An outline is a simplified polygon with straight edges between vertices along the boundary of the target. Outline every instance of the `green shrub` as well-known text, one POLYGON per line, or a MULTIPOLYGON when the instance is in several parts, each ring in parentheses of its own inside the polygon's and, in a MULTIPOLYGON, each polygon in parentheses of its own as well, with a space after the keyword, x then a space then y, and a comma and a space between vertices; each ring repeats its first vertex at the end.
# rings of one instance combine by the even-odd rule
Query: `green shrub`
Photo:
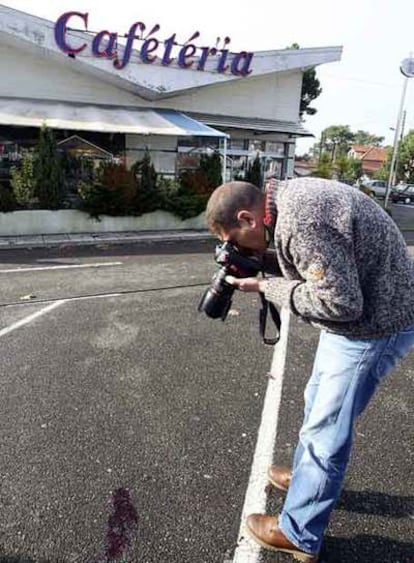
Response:
POLYGON ((136 194, 133 205, 135 214, 140 215, 144 213, 152 212, 160 207, 158 187, 157 184, 157 174, 151 160, 151 158, 148 150, 145 150, 144 156, 142 160, 136 162, 132 165, 131 170, 136 182, 137 188, 136 194))
POLYGON ((200 158, 200 170, 205 176, 208 185, 213 188, 218 187, 222 182, 222 167, 221 162, 220 155, 218 151, 214 151, 211 155, 202 154, 200 158))
POLYGON ((197 216, 204 211, 210 194, 214 191, 213 187, 209 186, 205 173, 200 170, 194 171, 185 171, 180 176, 178 182, 172 182, 169 190, 165 190, 161 200, 162 209, 168 211, 184 220, 197 216))
POLYGON ((39 139, 39 143, 35 151, 34 170, 35 194, 39 201, 40 207, 44 209, 59 209, 62 205, 64 197, 64 171, 61 157, 59 153, 53 131, 44 125, 40 130, 39 139))
POLYGON ((79 194, 82 201, 80 208, 90 213, 90 215, 96 218, 103 214, 112 216, 133 214, 134 206, 137 190, 136 182, 133 174, 123 164, 107 163, 102 164, 98 171, 97 176, 93 181, 81 181, 78 188, 79 194))
POLYGON ((23 157, 20 168, 14 167, 11 168, 11 185, 14 196, 18 204, 24 207, 29 207, 35 197, 35 187, 36 189, 34 173, 34 157, 33 153, 27 152, 23 157))
POLYGON ((18 206, 12 190, 5 186, 0 183, 0 212, 8 212, 16 210, 18 206))
POLYGON ((258 187, 262 189, 263 180, 261 163, 259 155, 257 154, 253 162, 249 164, 248 168, 246 172, 246 177, 244 181, 249 182, 258 187))
POLYGON ((317 168, 315 170, 312 174, 312 176, 320 178, 331 179, 332 177, 332 163, 330 157, 327 153, 323 153, 320 158, 318 162, 317 168))

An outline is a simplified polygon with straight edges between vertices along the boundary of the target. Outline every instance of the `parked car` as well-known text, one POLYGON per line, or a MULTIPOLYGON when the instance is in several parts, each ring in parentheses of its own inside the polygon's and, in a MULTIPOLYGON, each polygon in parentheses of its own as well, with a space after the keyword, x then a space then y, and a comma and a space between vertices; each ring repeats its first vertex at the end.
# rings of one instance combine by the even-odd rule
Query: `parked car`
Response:
POLYGON ((397 186, 391 194, 391 198, 394 203, 401 202, 406 203, 404 204, 414 203, 414 184, 404 184, 397 186))
POLYGON ((375 197, 380 199, 385 198, 387 190, 387 182, 383 180, 370 180, 363 182, 360 188, 367 194, 375 197))

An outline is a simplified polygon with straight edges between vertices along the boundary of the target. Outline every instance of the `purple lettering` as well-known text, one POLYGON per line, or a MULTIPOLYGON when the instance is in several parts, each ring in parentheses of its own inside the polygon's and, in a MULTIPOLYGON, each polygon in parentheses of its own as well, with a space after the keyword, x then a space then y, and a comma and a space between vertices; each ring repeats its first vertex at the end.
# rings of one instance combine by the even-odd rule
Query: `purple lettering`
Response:
POLYGON ((77 54, 84 50, 87 46, 87 43, 85 43, 81 46, 76 48, 69 45, 66 41, 67 24, 70 18, 76 16, 81 18, 84 22, 86 29, 88 22, 88 13, 72 12, 67 12, 60 16, 55 25, 54 33, 55 35, 55 40, 60 49, 64 52, 73 55, 77 54))
POLYGON ((251 52, 242 51, 233 58, 231 66, 231 73, 235 75, 241 76, 245 76, 249 75, 253 70, 249 68, 254 54, 251 52), (242 63, 242 67, 239 69, 239 63, 242 63))
POLYGON ((159 44, 158 40, 154 38, 149 39, 145 40, 141 48, 140 55, 142 60, 146 63, 153 63, 157 59, 157 55, 149 55, 158 48, 159 44))
POLYGON ((202 53, 198 62, 197 70, 205 71, 205 67, 206 61, 209 55, 213 55, 213 56, 217 54, 217 50, 216 48, 202 47, 201 49, 202 53))
MULTIPOLYGON (((217 69, 217 72, 222 73, 226 72, 226 69, 227 71, 229 67, 230 66, 225 64, 229 52, 228 49, 223 48, 222 50, 221 48, 221 53, 222 53, 220 57, 217 69)), ((230 39, 229 37, 225 37, 224 42, 224 47, 230 43, 230 39)))
MULTIPOLYGON (((195 68, 201 71, 214 71, 214 64, 217 73, 224 73, 230 70, 233 75, 246 77, 253 72, 251 66, 254 54, 253 52, 242 51, 236 54, 230 52, 228 46, 231 41, 229 37, 225 37, 221 47, 218 44, 222 42, 218 36, 215 47, 199 47, 193 42, 201 35, 197 30, 190 38, 182 44, 177 43, 175 33, 164 40, 164 51, 161 58, 157 54, 161 41, 153 36, 161 29, 159 24, 153 25, 149 33, 144 34, 146 27, 143 22, 136 22, 131 25, 129 32, 121 36, 126 38, 125 46, 119 47, 118 43, 118 33, 102 30, 93 37, 91 43, 91 52, 93 56, 98 57, 112 59, 114 67, 119 70, 123 69, 130 61, 132 55, 134 40, 139 40, 141 46, 137 48, 140 60, 148 65, 157 61, 168 67, 177 57, 177 66, 184 69, 195 68)), ((81 18, 87 33, 89 14, 75 11, 63 13, 57 20, 54 27, 54 34, 56 43, 61 50, 73 58, 89 46, 89 40, 83 43, 74 33, 69 38, 69 21, 73 18, 81 18), (75 41, 75 45, 69 43, 75 41)))
POLYGON ((117 33, 112 33, 106 30, 103 30, 96 35, 93 40, 92 45, 92 52, 94 56, 99 57, 105 57, 111 59, 117 57, 117 52, 116 47, 118 38, 117 33), (101 50, 101 44, 107 35, 109 39, 104 46, 104 50, 101 50))
POLYGON ((189 45, 184 45, 181 49, 178 56, 178 65, 183 68, 189 68, 193 65, 194 61, 192 60, 187 62, 186 60, 194 55, 196 51, 196 46, 193 44, 187 44, 189 45))
POLYGON ((174 33, 171 37, 164 41, 165 49, 163 57, 161 61, 163 65, 168 66, 175 59, 172 57, 170 57, 173 46, 176 45, 175 40, 176 34, 174 33))
POLYGON ((124 68, 128 63, 130 59, 131 55, 133 42, 136 37, 136 31, 138 27, 143 32, 145 29, 145 24, 141 22, 136 22, 131 26, 127 36, 127 41, 126 45, 124 49, 122 61, 117 57, 114 61, 114 66, 119 70, 124 68))

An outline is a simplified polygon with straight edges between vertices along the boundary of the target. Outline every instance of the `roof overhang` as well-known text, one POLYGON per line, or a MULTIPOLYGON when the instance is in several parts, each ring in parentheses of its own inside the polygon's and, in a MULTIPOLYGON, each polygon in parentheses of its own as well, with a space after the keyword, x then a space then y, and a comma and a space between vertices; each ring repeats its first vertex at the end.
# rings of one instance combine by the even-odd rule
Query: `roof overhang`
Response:
MULTIPOLYGON (((210 85, 232 82, 236 80, 249 80, 265 75, 284 72, 303 71, 310 67, 340 60, 343 47, 330 47, 303 49, 292 49, 254 52, 251 75, 245 77, 217 71, 218 55, 207 60, 203 72, 191 68, 183 69, 173 62, 167 67, 156 62, 152 64, 140 62, 139 51, 132 51, 133 64, 129 64, 120 70, 115 68, 112 61, 106 58, 90 56, 93 38, 90 33, 79 31, 67 31, 68 40, 77 45, 86 44, 85 52, 70 58, 62 52, 56 43, 53 22, 4 6, 0 5, 0 41, 27 49, 39 56, 51 57, 68 68, 93 75, 126 90, 131 91, 148 100, 157 100, 171 97, 210 85)), ((120 57, 124 51, 124 46, 119 45, 120 57)), ((229 53, 229 64, 232 57, 237 55, 229 53)))
POLYGON ((88 104, 11 98, 1 97, 0 102, 0 125, 35 127, 47 126, 51 128, 81 131, 96 131, 110 133, 127 133, 143 135, 197 136, 226 138, 227 134, 216 130, 178 111, 158 109, 141 109, 113 106, 100 106, 88 104))
POLYGON ((216 115, 192 112, 188 112, 187 115, 207 125, 214 127, 218 127, 226 131, 237 129, 248 130, 260 134, 279 133, 286 134, 292 137, 313 137, 314 135, 305 129, 300 122, 294 122, 278 120, 274 120, 223 115, 216 115))

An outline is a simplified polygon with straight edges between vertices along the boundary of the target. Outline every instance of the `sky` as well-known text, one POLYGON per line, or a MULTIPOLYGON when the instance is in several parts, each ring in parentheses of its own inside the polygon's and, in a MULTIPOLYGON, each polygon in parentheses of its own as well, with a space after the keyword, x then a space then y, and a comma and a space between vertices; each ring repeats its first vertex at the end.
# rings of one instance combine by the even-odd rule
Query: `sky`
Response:
MULTIPOLYGON (((385 138, 385 144, 392 145, 402 96, 404 78, 399 69, 402 60, 414 54, 414 0, 408 0, 287 0, 270 0, 255 3, 250 0, 164 0, 141 2, 130 0, 111 2, 100 0, 0 0, 2 4, 54 21, 65 11, 89 12, 89 28, 97 32, 104 29, 125 34, 134 21, 143 21, 148 27, 156 23, 162 27, 158 35, 168 37, 176 31, 178 40, 186 41, 196 30, 201 34, 197 42, 214 45, 217 37, 229 36, 231 40, 230 48, 235 51, 253 51, 282 49, 296 42, 303 48, 316 47, 343 46, 343 54, 340 61, 319 66, 316 73, 324 92, 311 104, 318 110, 315 115, 306 117, 304 127, 316 137, 297 140, 297 154, 303 154, 314 144, 324 128, 333 125, 348 125, 353 133, 360 129, 385 138)), ((406 111, 405 132, 414 128, 414 77, 408 81, 404 107, 406 111)))

